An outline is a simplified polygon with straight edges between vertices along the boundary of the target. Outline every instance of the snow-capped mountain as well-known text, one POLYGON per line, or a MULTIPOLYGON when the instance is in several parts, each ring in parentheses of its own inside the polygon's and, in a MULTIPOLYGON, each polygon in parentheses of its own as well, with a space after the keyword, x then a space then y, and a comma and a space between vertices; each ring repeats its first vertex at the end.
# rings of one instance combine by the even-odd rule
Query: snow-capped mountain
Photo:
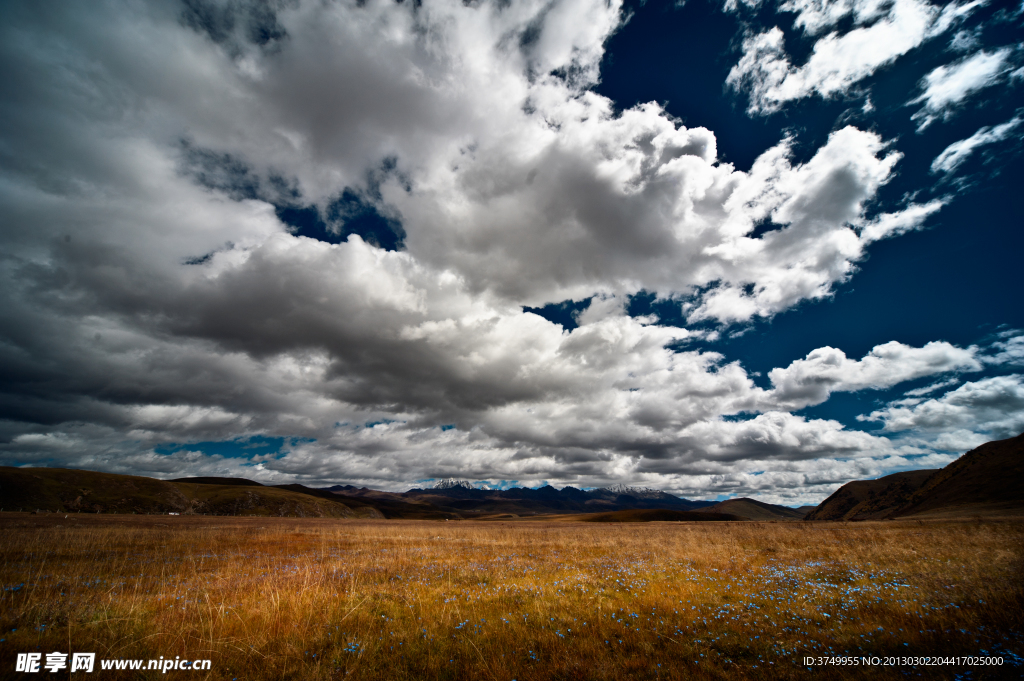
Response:
POLYGON ((634 487, 619 483, 593 491, 606 491, 618 495, 626 495, 638 498, 660 498, 668 496, 672 496, 662 491, 645 487, 634 487))
POLYGON ((443 490, 460 488, 469 489, 474 489, 473 485, 468 481, 464 480, 459 480, 452 478, 446 478, 436 482, 431 489, 439 489, 443 490))

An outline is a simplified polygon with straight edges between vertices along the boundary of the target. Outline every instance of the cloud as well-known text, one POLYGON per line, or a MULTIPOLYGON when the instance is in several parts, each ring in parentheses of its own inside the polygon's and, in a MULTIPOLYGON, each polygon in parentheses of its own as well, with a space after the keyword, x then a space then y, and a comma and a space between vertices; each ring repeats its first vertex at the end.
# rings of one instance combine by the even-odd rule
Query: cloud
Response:
MULTIPOLYGON (((242 42, 249 19, 235 16, 230 41, 219 24, 173 21, 157 8, 137 6, 113 23, 79 15, 73 7, 20 28, 70 44, 68 52, 96 50, 83 36, 97 36, 104 47, 83 71, 80 59, 62 66, 75 87, 35 90, 22 107, 68 117, 63 128, 27 115, 10 128, 21 139, 46 139, 55 161, 44 165, 68 186, 90 182, 121 193, 125 200, 106 209, 123 211, 132 200, 138 207, 164 187, 178 193, 174 205, 231 212, 219 198, 244 199, 258 212, 258 201, 312 204, 323 213, 350 187, 358 187, 406 233, 405 249, 425 266, 457 273, 472 289, 527 306, 640 289, 682 295, 713 285, 717 291, 696 315, 731 322, 774 314, 807 298, 821 298, 846 277, 863 252, 848 232, 847 223, 865 222, 864 207, 891 175, 899 155, 887 153, 878 136, 847 128, 803 166, 789 162, 789 140, 765 152, 750 173, 717 161, 715 135, 702 128, 686 129, 653 103, 615 114, 609 100, 579 88, 595 79, 604 39, 619 21, 618 6, 581 2, 549 9, 525 3, 505 11, 441 3, 417 13, 398 5, 297 5, 282 9, 272 18, 280 33, 271 47, 242 42), (786 228, 756 239, 748 236, 770 211, 786 228), (72 95, 100 85, 117 91, 83 103, 72 95), (136 113, 114 125, 103 120, 117 104, 136 113), (193 203, 197 188, 184 179, 197 182, 215 195, 193 203), (565 12, 594 18, 584 26, 564 21, 565 12), (223 161, 221 169, 194 166, 197 157, 223 161), (146 177, 162 179, 146 188, 131 186, 146 177), (172 162, 184 176, 166 182, 172 162), (93 149, 81 140, 113 140, 93 149), (819 174, 809 189, 796 180, 819 174), (130 178, 107 172, 131 167, 130 178), (181 159, 183 137, 192 156, 181 159), (756 296, 739 293, 752 283, 756 296)), ((229 244, 235 251, 266 238, 272 217, 259 234, 204 227, 162 252, 181 261, 196 261, 229 244)), ((60 57, 31 51, 7 55, 19 72, 37 71, 40 82, 50 82, 42 63, 60 57)), ((124 231, 111 238, 121 244, 152 232, 128 228, 144 220, 124 214, 124 231)), ((13 153, 27 164, 39 163, 39 148, 15 143, 13 153)), ((169 227, 151 231, 172 238, 184 230, 169 227)), ((898 213, 914 224, 918 208, 898 213)), ((29 190, 11 201, 28 201, 29 190)))
POLYGON ((344 482, 403 492, 420 480, 450 476, 474 480, 514 479, 525 485, 609 485, 623 481, 663 489, 691 498, 713 498, 719 495, 752 496, 774 503, 817 503, 845 482, 912 467, 943 465, 954 458, 908 447, 894 448, 886 439, 845 430, 835 422, 811 421, 780 414, 769 414, 752 425, 734 424, 723 433, 705 425, 690 432, 699 447, 676 460, 649 460, 604 453, 599 465, 575 462, 545 451, 503 447, 483 435, 453 430, 414 428, 402 423, 339 427, 331 440, 296 443, 275 456, 232 457, 185 448, 167 455, 122 446, 83 454, 83 447, 93 447, 101 433, 74 432, 41 438, 21 437, 22 463, 54 464, 55 441, 60 440, 62 465, 167 478, 189 475, 244 477, 272 484, 300 481, 311 485, 344 482), (704 438, 710 436, 707 456, 701 456, 704 438), (736 457, 730 450, 734 446, 742 450, 743 457, 736 457), (35 445, 39 458, 27 453, 35 445))
POLYGON ((966 52, 975 50, 980 45, 980 37, 981 31, 980 27, 972 31, 962 30, 956 32, 950 42, 950 49, 959 52, 966 52))
POLYGON ((805 164, 794 166, 790 163, 788 140, 757 158, 748 176, 743 177, 725 207, 744 219, 724 224, 725 229, 738 224, 737 235, 721 244, 704 248, 706 253, 721 260, 713 265, 705 279, 717 283, 689 313, 690 321, 713 319, 727 322, 746 321, 756 316, 767 317, 807 300, 817 300, 831 295, 833 285, 846 280, 865 253, 865 246, 873 241, 918 227, 944 204, 940 201, 908 205, 896 213, 865 217, 865 205, 890 178, 901 155, 896 151, 881 156, 887 147, 878 136, 849 126, 831 133, 827 143, 805 164), (753 224, 767 220, 781 228, 765 232, 758 240, 745 236, 753 224))
POLYGON ((990 349, 996 352, 982 358, 986 363, 998 366, 1003 365, 1024 365, 1024 337, 1019 330, 1013 329, 999 333, 999 339, 991 344, 990 349))
POLYGON ((948 174, 952 173, 963 163, 980 147, 1004 141, 1010 138, 1014 132, 1024 121, 1020 116, 1016 116, 1011 119, 999 125, 991 127, 987 126, 981 128, 968 138, 953 143, 946 147, 933 161, 931 165, 931 173, 937 173, 942 172, 948 174))
POLYGON ((930 433, 950 441, 970 442, 972 447, 991 439, 1002 439, 1018 435, 1024 430, 1024 382, 1018 373, 968 382, 942 396, 907 406, 892 405, 867 415, 863 420, 883 422, 885 432, 899 432, 930 433), (972 432, 973 438, 964 438, 962 431, 972 432), (954 438, 956 432, 962 433, 954 438))
POLYGON ((894 341, 874 347, 862 360, 849 360, 841 350, 828 347, 815 349, 804 359, 795 361, 787 367, 772 369, 768 375, 773 385, 772 399, 792 410, 824 402, 832 392, 854 392, 867 389, 885 389, 903 382, 927 376, 955 371, 980 371, 984 365, 976 358, 976 348, 962 349, 945 342, 931 342, 918 349, 894 341))
POLYGON ((723 4, 723 11, 728 12, 735 12, 739 10, 741 5, 750 9, 757 9, 761 5, 763 0, 725 0, 723 4))
MULTIPOLYGON (((148 294, 148 333, 103 320, 49 345, 35 338, 35 365, 21 363, 21 394, 35 393, 35 403, 20 406, 22 422, 4 448, 6 461, 59 460, 68 465, 169 475, 180 470, 323 482, 338 478, 385 487, 425 477, 495 477, 566 484, 623 479, 679 484, 681 471, 700 471, 711 462, 756 461, 761 471, 783 462, 825 457, 892 453, 885 440, 844 433, 838 424, 776 414, 734 423, 720 416, 759 410, 770 400, 736 363, 725 364, 716 353, 673 352, 664 346, 688 332, 628 317, 615 297, 594 301, 572 333, 518 309, 488 307, 468 294, 458 279, 435 280, 406 254, 380 251, 356 239, 337 245, 280 235, 240 260, 231 252, 214 254, 202 276, 188 282, 188 294, 166 289, 162 301, 148 294), (205 456, 186 448, 172 455, 151 454, 160 443, 230 439, 248 431, 312 439, 286 448, 282 456, 238 460, 205 456), (174 307, 187 299, 187 310, 174 307)), ((121 318, 132 320, 130 304, 121 318)))
POLYGON ((896 0, 889 4, 872 0, 842 0, 834 2, 819 2, 815 0, 791 0, 780 5, 779 10, 798 14, 793 24, 807 36, 815 36, 827 29, 833 29, 845 18, 852 17, 854 28, 845 32, 833 31, 815 40, 811 53, 803 65, 795 66, 786 51, 784 32, 778 27, 744 38, 742 58, 730 71, 726 82, 734 91, 746 91, 749 97, 748 112, 751 116, 778 112, 786 103, 817 95, 827 99, 848 96, 856 84, 938 35, 986 2, 953 3, 942 9, 922 0, 896 0))
POLYGON ((777 27, 744 39, 742 59, 730 70, 726 83, 735 90, 748 92, 749 98, 748 112, 753 115, 774 113, 788 102, 816 94, 825 98, 844 96, 857 83, 921 44, 931 36, 940 12, 929 3, 918 0, 896 0, 882 18, 868 26, 860 25, 881 15, 881 4, 876 2, 850 3, 829 3, 791 2, 781 6, 782 10, 799 12, 795 24, 811 36, 833 25, 845 16, 854 13, 857 27, 844 34, 832 32, 815 41, 811 54, 803 65, 794 67, 785 49, 783 31, 777 27))
POLYGON ((835 0, 831 1, 813 0, 788 0, 779 5, 779 10, 798 14, 793 24, 809 35, 815 35, 828 28, 834 28, 839 22, 848 17, 852 17, 854 24, 859 26, 877 19, 885 15, 887 10, 886 3, 875 0, 835 0))
POLYGON ((923 204, 910 204, 900 211, 893 213, 883 213, 875 216, 870 220, 864 223, 860 230, 861 242, 866 245, 879 240, 892 237, 921 228, 929 216, 937 212, 947 203, 947 199, 935 199, 923 204))
POLYGON ((919 397, 938 390, 958 384, 961 380, 953 378, 937 382, 930 385, 915 389, 906 391, 904 394, 911 397, 919 397))
POLYGON ((13 4, 0 25, 0 63, 7 105, 0 112, 0 201, 5 206, 0 282, 0 458, 4 463, 63 465, 170 476, 187 472, 318 482, 344 480, 391 488, 429 477, 495 478, 580 484, 627 481, 680 490, 710 474, 731 485, 734 464, 795 486, 798 474, 830 482, 925 450, 783 412, 837 390, 856 390, 944 371, 970 370, 969 351, 938 343, 919 348, 889 344, 863 360, 828 364, 826 348, 772 374, 773 390, 760 389, 740 364, 692 343, 701 333, 626 315, 625 302, 640 289, 685 302, 688 323, 740 324, 828 296, 853 274, 871 242, 918 227, 943 204, 907 202, 877 213, 878 192, 893 178, 901 156, 877 133, 845 126, 803 160, 794 160, 792 137, 766 149, 748 170, 720 161, 713 131, 686 127, 655 103, 620 111, 593 90, 606 40, 622 23, 621 5, 600 0, 502 3, 365 3, 111 2, 92 6, 13 4), (296 211, 325 223, 346 221, 346 197, 396 228, 388 251, 342 228, 318 240, 282 219, 296 211), (284 439, 280 452, 239 457, 206 453, 195 443, 232 441, 255 435, 284 439), (570 332, 522 308, 569 299, 593 298, 570 332), (811 369, 828 377, 814 386, 811 369))
MULTIPOLYGON (((716 160, 716 138, 707 130, 678 127, 656 104, 646 104, 613 116, 606 100, 587 96, 574 103, 573 109, 544 110, 548 125, 557 124, 558 135, 544 132, 535 152, 526 157, 524 145, 511 146, 505 135, 491 142, 481 139, 472 154, 461 155, 411 192, 385 189, 385 196, 404 217, 408 251, 436 267, 457 269, 473 288, 531 305, 588 297, 596 291, 628 293, 640 290, 686 295, 713 284, 717 289, 708 300, 738 299, 727 306, 711 302, 694 314, 728 323, 773 314, 805 299, 826 296, 834 284, 843 280, 863 254, 847 224, 867 222, 864 209, 879 187, 890 178, 900 155, 888 152, 878 136, 851 128, 838 131, 806 165, 790 162, 790 139, 764 152, 748 173, 716 160), (748 236, 769 216, 782 227, 757 238, 748 236), (759 292, 753 296, 735 293, 750 284, 759 292)), ((911 206, 898 211, 919 225, 924 216, 910 218, 911 206)))
POLYGON ((973 93, 997 83, 1008 68, 1007 62, 1011 52, 1010 48, 1004 48, 990 53, 983 50, 952 64, 940 66, 925 75, 920 84, 923 91, 921 95, 909 101, 907 105, 924 104, 921 108, 910 117, 918 122, 917 131, 921 132, 938 118, 947 119, 952 116, 955 108, 973 93))

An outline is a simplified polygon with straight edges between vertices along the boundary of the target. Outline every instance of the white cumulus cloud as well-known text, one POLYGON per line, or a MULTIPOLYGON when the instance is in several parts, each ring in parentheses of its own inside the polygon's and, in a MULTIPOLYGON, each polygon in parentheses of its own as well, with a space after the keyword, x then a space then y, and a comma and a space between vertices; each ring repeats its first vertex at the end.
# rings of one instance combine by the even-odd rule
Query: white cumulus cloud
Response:
POLYGON ((883 389, 907 381, 927 376, 955 371, 980 371, 983 365, 977 357, 975 348, 962 349, 945 342, 931 342, 918 349, 893 341, 874 348, 861 360, 851 360, 840 350, 828 347, 817 349, 786 367, 771 370, 768 375, 774 387, 771 398, 794 409, 824 402, 831 392, 852 392, 868 389, 883 389))
POLYGON ((909 101, 908 105, 923 104, 921 108, 910 117, 917 122, 917 129, 919 133, 939 118, 949 118, 957 106, 973 93, 997 83, 1008 69, 1008 61, 1011 51, 1008 47, 992 52, 980 51, 955 63, 937 67, 923 77, 920 85, 923 91, 921 95, 909 101))
POLYGON ((783 31, 778 26, 744 39, 742 57, 729 73, 726 83, 735 90, 747 92, 749 99, 748 111, 751 115, 774 113, 787 103, 815 95, 825 98, 844 97, 861 81, 943 32, 985 2, 953 3, 942 9, 923 0, 896 0, 889 2, 874 0, 791 0, 780 5, 780 10, 797 13, 795 24, 807 36, 815 36, 828 29, 834 29, 843 18, 852 17, 854 27, 845 33, 835 29, 815 40, 811 53, 803 64, 797 66, 786 51, 783 31))
POLYGON ((930 170, 934 173, 952 173, 974 153, 976 149, 988 145, 1002 142, 1012 137, 1017 129, 1024 121, 1020 116, 1016 116, 1000 125, 982 127, 971 136, 953 143, 946 147, 932 162, 930 170))
MULTIPOLYGON (((892 405, 867 415, 864 420, 883 422, 885 432, 913 431, 917 433, 933 433, 937 437, 952 438, 955 430, 973 433, 973 446, 987 440, 1018 436, 1024 429, 1024 377, 1018 374, 993 377, 965 383, 958 388, 938 397, 907 406, 892 405)), ((957 441, 968 441, 960 434, 957 441)))

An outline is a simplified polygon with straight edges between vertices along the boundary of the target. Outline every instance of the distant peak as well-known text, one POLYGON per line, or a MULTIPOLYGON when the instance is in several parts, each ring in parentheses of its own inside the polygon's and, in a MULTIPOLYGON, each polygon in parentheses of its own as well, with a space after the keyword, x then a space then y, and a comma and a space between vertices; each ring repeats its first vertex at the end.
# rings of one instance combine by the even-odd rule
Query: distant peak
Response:
POLYGON ((618 483, 604 489, 616 494, 622 494, 639 497, 665 494, 661 490, 657 490, 645 487, 634 487, 618 483))
POLYGON ((457 480, 453 478, 446 478, 435 482, 432 489, 453 489, 457 488, 474 489, 473 485, 468 480, 457 480))

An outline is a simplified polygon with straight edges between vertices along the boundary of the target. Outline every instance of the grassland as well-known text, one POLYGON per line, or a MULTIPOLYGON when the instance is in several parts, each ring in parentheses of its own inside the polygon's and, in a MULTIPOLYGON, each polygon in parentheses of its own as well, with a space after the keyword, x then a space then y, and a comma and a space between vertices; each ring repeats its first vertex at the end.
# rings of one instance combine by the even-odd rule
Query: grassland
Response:
POLYGON ((28 679, 37 675, 13 673, 15 652, 87 651, 101 658, 210 658, 211 672, 96 672, 95 678, 328 679, 577 679, 1020 678, 1024 648, 1024 522, 754 523, 683 523, 469 522, 73 515, 0 515, 0 676, 28 679), (923 667, 806 670, 803 656, 831 655, 1002 655, 1003 668, 923 667))

